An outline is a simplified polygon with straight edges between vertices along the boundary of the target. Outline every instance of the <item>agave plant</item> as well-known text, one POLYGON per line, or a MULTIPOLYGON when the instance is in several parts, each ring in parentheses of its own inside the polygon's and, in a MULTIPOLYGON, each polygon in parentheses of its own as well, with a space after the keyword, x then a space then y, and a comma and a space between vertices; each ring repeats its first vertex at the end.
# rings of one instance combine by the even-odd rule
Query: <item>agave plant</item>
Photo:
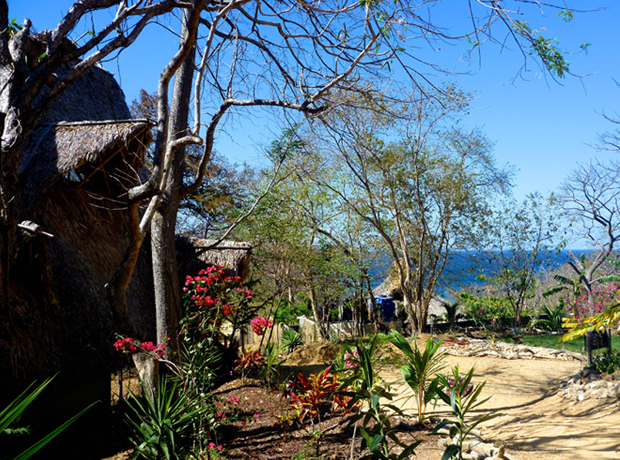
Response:
MULTIPOLYGON (((192 400, 191 392, 180 391, 178 383, 169 384, 166 377, 162 377, 159 382, 157 394, 152 396, 139 398, 132 391, 130 400, 124 400, 133 414, 127 415, 127 423, 133 430, 133 436, 129 439, 135 446, 134 460, 141 456, 148 459, 157 460, 182 460, 190 450, 194 433, 194 428, 203 426, 207 415, 208 407, 192 400)), ((143 394, 147 393, 142 384, 143 394)))
POLYGON ((290 353, 294 351, 299 346, 303 345, 303 340, 302 342, 301 336, 298 332, 291 328, 285 328, 282 332, 281 341, 284 349, 286 353, 290 353))

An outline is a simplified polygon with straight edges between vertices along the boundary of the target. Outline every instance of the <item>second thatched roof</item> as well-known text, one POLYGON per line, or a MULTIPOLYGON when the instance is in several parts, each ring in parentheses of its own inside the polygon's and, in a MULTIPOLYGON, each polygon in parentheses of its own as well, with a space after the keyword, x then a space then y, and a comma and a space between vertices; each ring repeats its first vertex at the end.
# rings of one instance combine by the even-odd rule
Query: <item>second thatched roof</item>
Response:
POLYGON ((246 242, 238 242, 226 240, 213 247, 217 240, 209 239, 203 239, 192 237, 177 237, 177 251, 179 262, 179 270, 181 279, 188 275, 196 275, 200 270, 213 265, 221 265, 228 269, 231 274, 239 276, 243 279, 247 278, 250 273, 250 265, 252 245, 246 242))

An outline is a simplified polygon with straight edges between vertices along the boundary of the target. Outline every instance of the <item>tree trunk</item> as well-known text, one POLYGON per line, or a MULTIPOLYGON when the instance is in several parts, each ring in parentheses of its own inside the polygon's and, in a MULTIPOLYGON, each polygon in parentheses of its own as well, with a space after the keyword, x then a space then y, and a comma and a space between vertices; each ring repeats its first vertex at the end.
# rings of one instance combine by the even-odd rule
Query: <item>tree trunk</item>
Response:
POLYGON ((416 329, 415 329, 417 333, 422 333, 426 331, 426 326, 428 314, 428 302, 424 299, 422 299, 417 301, 414 305, 414 309, 416 318, 416 329))
POLYGON ((169 205, 155 213, 151 226, 151 231, 153 274, 155 292, 156 330, 158 343, 164 343, 167 338, 171 339, 167 344, 169 350, 174 353, 178 353, 179 349, 178 326, 181 316, 181 306, 176 258, 175 235, 176 210, 169 205))
POLYGON ((428 310, 428 303, 422 299, 416 298, 413 293, 403 290, 403 304, 404 308, 412 327, 412 332, 419 333, 425 333, 428 310))
MULTIPOLYGON (((185 147, 181 146, 175 152, 161 205, 155 214, 151 226, 153 276, 155 287, 156 328, 158 341, 169 339, 168 349, 179 356, 179 324, 182 314, 180 288, 177 263, 175 237, 177 214, 182 195, 183 178, 185 154, 185 147)), ((195 48, 192 49, 175 75, 170 117, 168 140, 171 142, 186 135, 188 128, 188 118, 194 70, 195 48)), ((192 11, 184 10, 183 34, 187 33, 187 24, 192 11)))
POLYGON ((320 335, 322 340, 327 341, 329 340, 329 330, 324 321, 324 317, 317 302, 316 295, 314 287, 312 287, 308 290, 308 294, 310 298, 312 308, 315 321, 320 335))
MULTIPOLYGON (((23 84, 26 79, 24 62, 13 62, 8 47, 9 42, 8 25, 8 6, 5 0, 0 0, 0 72, 2 76, 1 80, 7 82, 6 87, 2 88, 0 102, 0 255, 0 312, 8 312, 10 299, 9 290, 9 283, 17 226, 19 219, 19 206, 18 197, 19 187, 18 180, 21 161, 21 150, 25 134, 22 131, 23 127, 20 118, 20 111, 13 108, 13 102, 19 101, 23 84)), ((27 40, 28 30, 23 30, 23 39, 27 40)))
POLYGON ((380 325, 380 319, 377 313, 377 309, 376 300, 372 289, 370 277, 366 269, 363 272, 363 276, 369 297, 368 310, 368 318, 371 323, 375 326, 375 330, 378 331, 382 325, 380 325))

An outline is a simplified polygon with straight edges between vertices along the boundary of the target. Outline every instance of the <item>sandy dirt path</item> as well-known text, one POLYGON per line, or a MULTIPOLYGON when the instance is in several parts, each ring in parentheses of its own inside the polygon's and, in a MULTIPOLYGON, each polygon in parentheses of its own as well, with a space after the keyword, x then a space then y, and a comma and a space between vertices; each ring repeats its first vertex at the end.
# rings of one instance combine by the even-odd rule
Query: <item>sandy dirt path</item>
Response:
MULTIPOLYGON (((583 365, 576 361, 542 360, 509 360, 497 358, 476 358, 448 356, 446 362, 451 367, 458 364, 463 374, 475 365, 475 379, 478 383, 483 380, 488 381, 482 395, 493 397, 483 405, 484 409, 504 414, 482 425, 482 438, 497 444, 504 442, 508 452, 521 460, 581 460, 620 459, 620 403, 609 400, 588 400, 581 402, 569 402, 554 394, 560 382, 577 373, 583 365)), ((385 376, 386 380, 394 383, 394 389, 403 402, 411 391, 396 382, 402 382, 401 374, 388 372, 385 376)), ((414 399, 408 399, 404 406, 411 414, 416 412, 414 399)), ((428 409, 429 413, 448 416, 448 412, 439 407, 434 411, 431 404, 428 409)))

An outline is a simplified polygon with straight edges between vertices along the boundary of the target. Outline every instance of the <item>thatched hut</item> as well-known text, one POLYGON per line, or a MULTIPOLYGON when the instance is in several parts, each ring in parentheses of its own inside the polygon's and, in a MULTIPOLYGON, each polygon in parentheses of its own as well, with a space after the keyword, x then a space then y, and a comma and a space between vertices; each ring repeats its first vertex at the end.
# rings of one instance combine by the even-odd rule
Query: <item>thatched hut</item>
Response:
POLYGON ((250 273, 250 263, 252 248, 251 243, 225 240, 215 246, 217 240, 178 236, 176 241, 179 276, 182 281, 188 275, 195 275, 201 270, 214 265, 220 265, 226 268, 229 275, 235 276, 239 276, 243 279, 247 278, 250 273))
MULTIPOLYGON (((0 321, 0 396, 5 399, 33 381, 58 373, 53 385, 46 393, 55 394, 56 404, 65 397, 67 412, 75 412, 94 400, 109 401, 110 372, 119 366, 119 357, 112 347, 115 327, 105 288, 122 259, 129 240, 129 219, 125 197, 128 186, 137 182, 150 136, 151 125, 143 120, 132 120, 122 92, 111 74, 99 68, 92 68, 79 78, 52 107, 25 142, 20 173, 20 209, 21 231, 17 238, 18 251, 10 285, 13 299, 9 310, 0 321)), ((134 323, 145 333, 154 330, 152 314, 153 285, 149 252, 145 247, 128 290, 127 301, 134 323)))

